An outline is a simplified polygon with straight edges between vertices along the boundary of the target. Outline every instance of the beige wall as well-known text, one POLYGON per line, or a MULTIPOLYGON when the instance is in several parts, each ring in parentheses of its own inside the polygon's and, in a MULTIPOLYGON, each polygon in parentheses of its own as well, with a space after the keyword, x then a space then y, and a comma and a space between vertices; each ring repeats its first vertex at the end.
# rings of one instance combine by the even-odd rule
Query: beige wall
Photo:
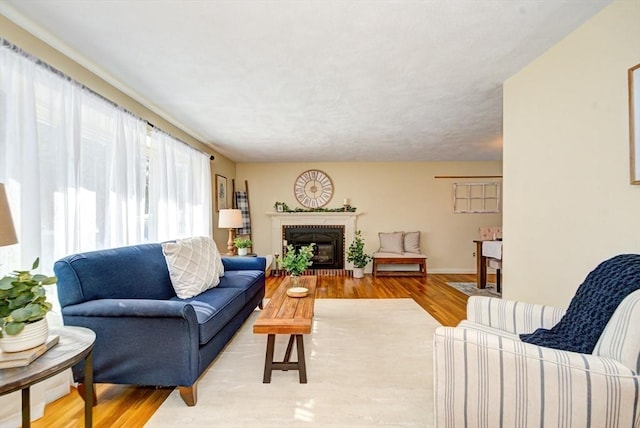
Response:
POLYGON ((214 207, 213 211, 214 233, 214 239, 218 248, 223 254, 227 252, 227 244, 229 236, 229 232, 228 229, 218 229, 218 212, 215 200, 216 195, 215 178, 216 174, 227 178, 227 184, 228 188, 227 195, 227 207, 232 208, 232 180, 235 178, 236 164, 226 158, 219 158, 217 157, 213 164, 211 179, 211 187, 213 191, 212 200, 214 207))
POLYGON ((629 185, 629 146, 627 70, 640 62, 640 1, 624 0, 613 3, 505 83, 504 88, 504 175, 505 179, 504 228, 504 298, 566 306, 587 273, 600 262, 619 253, 640 252, 640 186, 629 185))
MULTIPOLYGON (((63 54, 50 45, 37 38, 4 16, 0 14, 0 36, 21 48, 32 55, 41 59, 62 72, 96 92, 133 113, 199 150, 215 156, 215 160, 211 163, 212 171, 212 186, 215 179, 215 174, 220 174, 226 176, 230 183, 235 174, 235 163, 173 124, 147 107, 126 94, 73 60, 63 54)), ((226 248, 227 236, 227 231, 217 229, 217 212, 214 211, 213 222, 215 239, 220 248, 226 248)))
POLYGON ((293 194, 293 184, 298 175, 308 169, 319 169, 331 176, 335 189, 334 195, 326 208, 337 208, 341 206, 344 198, 348 198, 357 211, 365 213, 358 217, 358 228, 362 230, 367 252, 376 251, 378 244, 377 232, 410 231, 421 230, 423 252, 429 256, 428 266, 429 272, 475 272, 474 243, 480 226, 501 224, 501 214, 452 214, 452 184, 456 181, 480 182, 480 179, 434 179, 435 175, 502 175, 502 162, 423 162, 419 163, 243 163, 237 164, 237 177, 243 188, 244 180, 248 180, 252 215, 254 251, 263 254, 270 252, 270 220, 266 213, 272 212, 275 201, 285 202, 292 208, 300 207, 293 194))

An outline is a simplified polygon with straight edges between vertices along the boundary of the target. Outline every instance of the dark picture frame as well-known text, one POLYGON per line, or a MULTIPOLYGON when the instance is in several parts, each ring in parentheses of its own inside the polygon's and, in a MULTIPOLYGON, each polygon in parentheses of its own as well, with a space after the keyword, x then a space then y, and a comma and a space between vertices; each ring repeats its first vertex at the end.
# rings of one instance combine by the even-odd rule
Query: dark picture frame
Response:
POLYGON ((216 210, 219 211, 222 209, 227 209, 228 207, 227 201, 228 197, 227 186, 227 178, 224 176, 216 174, 215 177, 215 194, 216 210))

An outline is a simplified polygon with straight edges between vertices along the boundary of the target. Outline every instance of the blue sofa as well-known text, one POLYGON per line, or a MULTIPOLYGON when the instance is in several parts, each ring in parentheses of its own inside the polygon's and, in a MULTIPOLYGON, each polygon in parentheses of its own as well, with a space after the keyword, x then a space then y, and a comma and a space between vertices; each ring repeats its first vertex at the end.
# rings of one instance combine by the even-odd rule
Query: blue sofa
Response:
MULTIPOLYGON (((64 324, 91 328, 96 334, 94 353, 94 382, 101 383, 165 386, 178 386, 183 400, 192 407, 197 401, 196 385, 199 378, 257 306, 261 307, 265 289, 265 257, 245 257, 223 258, 225 273, 218 286, 189 299, 178 299, 171 283, 161 244, 143 244, 133 246, 75 254, 56 261, 54 271, 58 279, 57 286, 64 324)), ((76 382, 83 383, 83 367, 81 363, 72 369, 76 382)))

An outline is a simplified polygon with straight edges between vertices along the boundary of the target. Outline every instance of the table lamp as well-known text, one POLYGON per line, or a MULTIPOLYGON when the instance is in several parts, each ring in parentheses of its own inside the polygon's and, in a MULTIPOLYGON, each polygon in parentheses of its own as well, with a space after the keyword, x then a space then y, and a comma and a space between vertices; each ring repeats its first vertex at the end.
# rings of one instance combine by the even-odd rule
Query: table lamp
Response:
POLYGON ((15 231, 12 219, 4 184, 0 182, 0 246, 4 246, 16 244, 18 242, 15 231))
POLYGON ((219 211, 218 226, 220 228, 229 228, 229 236, 227 244, 228 246, 228 251, 225 255, 235 255, 235 249, 233 241, 234 239, 235 229, 243 227, 242 214, 241 210, 237 209, 222 209, 219 211))

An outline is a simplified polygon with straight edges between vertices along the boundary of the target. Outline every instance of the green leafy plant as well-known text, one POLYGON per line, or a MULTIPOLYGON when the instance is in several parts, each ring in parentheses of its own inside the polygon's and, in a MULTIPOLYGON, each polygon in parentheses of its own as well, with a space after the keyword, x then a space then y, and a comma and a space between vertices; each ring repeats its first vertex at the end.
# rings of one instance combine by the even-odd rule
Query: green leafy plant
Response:
POLYGON ((236 237, 233 242, 235 247, 238 248, 248 248, 252 246, 252 242, 250 239, 246 239, 238 237, 236 237))
POLYGON ((311 212, 356 212, 356 207, 349 206, 345 209, 344 207, 334 208, 323 208, 325 207, 317 208, 296 208, 292 210, 286 211, 287 212, 295 213, 304 212, 302 213, 311 212))
POLYGON ((5 333, 9 335, 15 335, 21 332, 26 324, 33 323, 45 318, 47 312, 51 310, 52 304, 46 300, 46 294, 43 286, 57 283, 57 277, 49 277, 40 274, 32 275, 31 270, 35 270, 39 265, 39 258, 37 258, 29 271, 14 271, 0 280, 0 338, 5 333))
POLYGON ((283 257, 278 257, 278 262, 285 271, 291 275, 297 276, 302 274, 307 268, 313 264, 311 260, 314 254, 313 249, 316 243, 310 243, 309 245, 300 247, 298 251, 296 251, 293 245, 288 245, 286 253, 283 257))
POLYGON ((364 268, 373 258, 372 256, 365 253, 364 250, 364 241, 361 236, 361 231, 359 230, 355 232, 355 236, 353 241, 350 245, 348 249, 347 256, 347 262, 353 263, 354 267, 359 268, 364 268))
POLYGON ((276 201, 273 206, 277 211, 280 210, 284 212, 289 212, 290 210, 289 206, 284 202, 280 202, 276 201))
POLYGON ((326 208, 322 207, 318 208, 302 208, 298 207, 293 209, 289 207, 286 203, 282 202, 274 202, 274 207, 277 211, 280 206, 281 212, 292 213, 322 212, 356 212, 356 207, 346 206, 348 207, 330 208, 326 208))

